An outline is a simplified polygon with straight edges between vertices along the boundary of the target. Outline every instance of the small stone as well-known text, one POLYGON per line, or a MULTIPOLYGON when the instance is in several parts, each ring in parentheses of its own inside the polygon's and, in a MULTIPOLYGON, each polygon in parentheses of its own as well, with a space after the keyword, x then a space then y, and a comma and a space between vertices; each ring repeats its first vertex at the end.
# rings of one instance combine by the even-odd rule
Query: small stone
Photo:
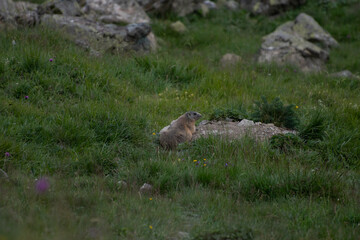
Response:
POLYGON ((185 33, 187 30, 186 26, 180 21, 176 21, 178 22, 175 22, 170 25, 172 30, 181 34, 185 33))
POLYGON ((339 72, 331 74, 330 73, 330 77, 341 78, 355 78, 360 79, 360 77, 356 75, 354 75, 351 71, 347 70, 344 70, 339 72))
POLYGON ((239 9, 239 3, 233 0, 230 0, 225 2, 225 7, 229 9, 230 10, 235 11, 239 9))
POLYGON ((207 123, 211 123, 207 120, 204 120, 200 122, 199 125, 199 126, 209 124, 207 123))
POLYGON ((142 194, 149 194, 151 193, 153 188, 152 185, 148 184, 149 183, 144 183, 144 185, 140 188, 139 192, 142 194))
POLYGON ((210 11, 207 5, 206 5, 202 3, 198 5, 197 11, 204 17, 206 17, 210 11))
POLYGON ((189 239, 190 239, 190 234, 186 232, 180 232, 182 231, 178 232, 179 239, 184 239, 182 240, 189 239))
POLYGON ((227 67, 234 66, 239 62, 241 61, 241 57, 235 54, 231 53, 228 53, 226 54, 221 58, 220 63, 222 67, 227 67))
POLYGON ((239 124, 238 122, 238 126, 246 127, 255 125, 255 123, 253 121, 245 119, 243 119, 239 124))
POLYGON ((216 9, 217 7, 216 3, 212 2, 214 1, 207 1, 209 0, 203 2, 203 4, 204 4, 210 9, 216 9))
POLYGON ((127 183, 125 181, 121 180, 117 182, 118 188, 122 189, 127 188, 127 183))

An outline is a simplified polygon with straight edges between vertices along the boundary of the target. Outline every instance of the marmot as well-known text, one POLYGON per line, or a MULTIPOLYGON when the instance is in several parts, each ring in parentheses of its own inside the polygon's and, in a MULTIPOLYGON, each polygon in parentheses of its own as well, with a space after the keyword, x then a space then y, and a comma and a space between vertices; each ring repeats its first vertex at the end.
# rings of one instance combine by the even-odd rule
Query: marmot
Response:
POLYGON ((200 119, 203 116, 197 112, 189 111, 182 115, 177 119, 171 122, 171 124, 160 131, 160 145, 164 148, 168 150, 174 150, 178 144, 184 142, 192 140, 192 134, 196 131, 195 124, 196 120, 200 119))

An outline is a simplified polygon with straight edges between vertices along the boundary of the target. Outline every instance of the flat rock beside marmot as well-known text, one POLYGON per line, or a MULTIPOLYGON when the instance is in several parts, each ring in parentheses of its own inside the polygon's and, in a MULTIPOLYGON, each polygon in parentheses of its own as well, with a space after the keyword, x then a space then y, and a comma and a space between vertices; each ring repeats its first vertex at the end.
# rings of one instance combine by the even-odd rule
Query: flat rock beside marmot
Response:
POLYGON ((217 121, 202 121, 197 128, 197 131, 193 135, 192 141, 201 137, 205 137, 214 136, 223 138, 231 140, 235 139, 239 139, 245 136, 251 137, 259 141, 264 141, 269 139, 273 136, 279 134, 293 133, 294 135, 297 131, 290 130, 283 128, 278 127, 273 124, 267 124, 259 122, 255 122, 245 119, 239 122, 217 121))

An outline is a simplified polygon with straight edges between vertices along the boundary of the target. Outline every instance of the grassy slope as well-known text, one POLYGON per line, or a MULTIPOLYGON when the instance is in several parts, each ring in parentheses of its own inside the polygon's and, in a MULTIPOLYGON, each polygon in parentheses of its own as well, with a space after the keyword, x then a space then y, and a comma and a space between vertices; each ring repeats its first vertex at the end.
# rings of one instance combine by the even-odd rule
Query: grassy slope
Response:
POLYGON ((85 239, 90 237, 109 239, 168 239, 178 236, 178 232, 189 232, 192 238, 211 239, 232 234, 245 239, 356 239, 360 234, 359 158, 360 84, 358 80, 332 79, 323 74, 305 75, 290 67, 262 66, 254 62, 262 37, 281 23, 292 19, 301 11, 309 13, 340 42, 340 47, 331 51, 331 59, 327 66, 329 72, 347 69, 359 74, 360 29, 359 2, 335 6, 313 3, 272 20, 261 17, 250 17, 245 13, 217 12, 204 19, 194 15, 182 20, 189 28, 187 35, 179 36, 169 30, 167 20, 154 20, 153 29, 162 40, 162 49, 154 55, 133 57, 107 56, 96 58, 90 56, 55 32, 39 28, 8 32, 0 35, 0 129, 0 167, 9 173, 11 182, 0 181, 0 235, 13 239, 85 239), (201 112, 206 120, 215 109, 231 106, 241 106, 251 112, 253 105, 263 95, 270 99, 279 95, 284 102, 297 104, 301 120, 304 124, 317 112, 326 118, 325 136, 319 148, 301 148, 285 153, 272 149, 267 143, 259 144, 248 138, 229 143, 216 139, 200 140, 175 153, 159 151, 153 134, 185 111, 194 110, 201 112), (242 55, 243 62, 230 71, 218 68, 218 61, 227 51, 242 55), (34 193, 34 179, 48 175, 52 190, 43 196, 34 193), (155 194, 140 197, 137 191, 145 181, 155 186, 155 194), (118 189, 118 180, 125 180, 130 184, 124 189, 118 189), (4 157, 4 152, 9 152, 11 157, 4 157), (202 161, 197 167, 194 159, 202 161), (14 46, 10 43, 14 39, 18 43, 14 46))

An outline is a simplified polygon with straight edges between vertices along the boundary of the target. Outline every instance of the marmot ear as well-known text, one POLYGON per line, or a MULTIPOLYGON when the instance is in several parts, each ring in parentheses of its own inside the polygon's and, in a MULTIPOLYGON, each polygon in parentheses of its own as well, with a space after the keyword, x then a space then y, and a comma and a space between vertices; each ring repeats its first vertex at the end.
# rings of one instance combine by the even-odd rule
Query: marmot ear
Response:
POLYGON ((186 115, 189 119, 192 119, 192 116, 191 112, 187 112, 186 115))

